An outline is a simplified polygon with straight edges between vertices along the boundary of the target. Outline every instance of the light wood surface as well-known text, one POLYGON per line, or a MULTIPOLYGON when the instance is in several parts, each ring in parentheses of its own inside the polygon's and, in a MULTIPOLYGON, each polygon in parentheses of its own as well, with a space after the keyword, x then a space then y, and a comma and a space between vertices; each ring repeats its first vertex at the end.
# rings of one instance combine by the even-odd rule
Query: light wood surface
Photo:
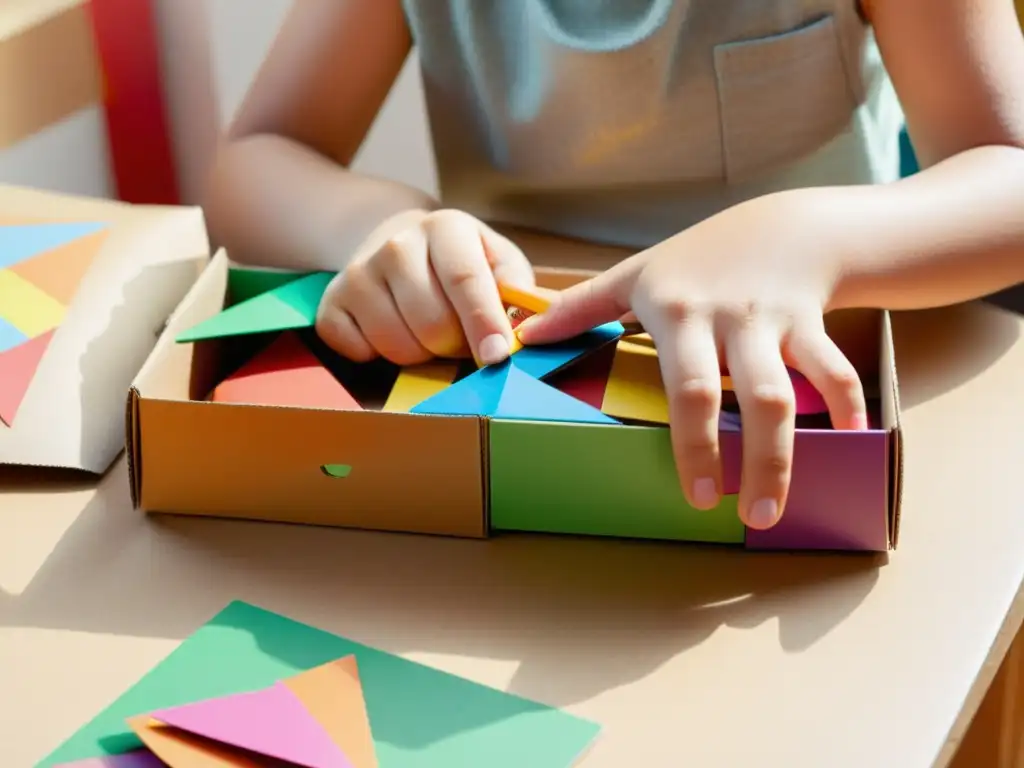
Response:
POLYGON ((605 736, 584 764, 595 767, 756 765, 903 768, 948 763, 992 682, 1021 621, 1020 589, 1024 572, 1024 396, 1024 324, 1018 316, 979 306, 896 317, 895 325, 906 438, 905 496, 900 550, 888 557, 767 554, 699 547, 510 536, 483 542, 168 517, 148 518, 130 509, 124 465, 119 463, 98 486, 41 472, 0 471, 0 595, 0 765, 16 768, 33 764, 145 672, 229 600, 239 598, 491 685, 567 708, 605 724, 605 736))

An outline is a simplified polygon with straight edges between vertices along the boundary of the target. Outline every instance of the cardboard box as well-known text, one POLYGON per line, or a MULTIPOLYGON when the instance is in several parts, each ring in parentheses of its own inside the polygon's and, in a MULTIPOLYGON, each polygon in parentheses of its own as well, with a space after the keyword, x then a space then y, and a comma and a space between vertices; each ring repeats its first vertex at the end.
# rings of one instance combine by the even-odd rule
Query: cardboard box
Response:
MULTIPOLYGON (((372 365, 356 377, 371 397, 359 396, 365 411, 324 410, 208 402, 208 393, 254 349, 238 338, 180 344, 176 335, 211 317, 251 292, 251 272, 232 270, 226 255, 220 252, 175 313, 129 394, 127 440, 133 501, 145 511, 220 516, 482 538, 500 530, 661 539, 740 545, 755 549, 811 549, 881 551, 897 546, 901 452, 897 383, 888 314, 871 311, 830 316, 830 332, 858 366, 869 388, 879 390, 878 428, 858 433, 816 429, 797 430, 791 497, 782 521, 768 532, 747 531, 737 519, 734 496, 711 512, 690 509, 681 494, 666 427, 511 421, 478 417, 376 412, 388 391, 372 392, 377 376, 372 365), (346 477, 332 477, 323 469, 332 463, 346 466, 346 477)), ((723 432, 720 439, 728 484, 738 484, 741 433, 723 432)), ((540 282, 559 289, 583 277, 583 272, 541 271, 540 282)))
POLYGON ((123 448, 122 414, 125 391, 153 348, 165 321, 195 282, 210 258, 202 212, 198 209, 146 206, 67 196, 0 185, 0 464, 35 465, 103 473, 123 448), (32 349, 38 355, 16 358, 32 349), (48 241, 50 247, 35 248, 48 241))

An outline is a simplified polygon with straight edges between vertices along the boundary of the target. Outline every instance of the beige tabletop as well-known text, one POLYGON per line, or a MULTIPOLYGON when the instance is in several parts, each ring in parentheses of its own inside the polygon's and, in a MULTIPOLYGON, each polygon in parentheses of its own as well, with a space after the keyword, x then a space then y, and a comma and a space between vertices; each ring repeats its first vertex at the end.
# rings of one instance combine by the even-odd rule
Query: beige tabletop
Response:
POLYGON ((0 766, 29 767, 118 695, 228 601, 238 598, 485 683, 563 707, 604 724, 604 735, 586 766, 925 766, 948 758, 1019 624, 1024 563, 1024 348, 1022 319, 993 309, 971 307, 897 317, 897 345, 906 437, 904 508, 900 550, 887 557, 763 554, 675 545, 521 537, 479 542, 145 515, 131 510, 123 462, 98 485, 17 470, 0 474, 0 577, 0 766))

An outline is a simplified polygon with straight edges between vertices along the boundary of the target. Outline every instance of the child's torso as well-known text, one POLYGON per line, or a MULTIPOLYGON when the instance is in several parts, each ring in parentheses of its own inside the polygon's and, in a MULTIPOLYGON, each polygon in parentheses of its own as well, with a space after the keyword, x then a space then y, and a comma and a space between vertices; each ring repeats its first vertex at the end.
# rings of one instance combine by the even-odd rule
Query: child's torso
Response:
POLYGON ((870 32, 852 0, 404 0, 419 56, 444 203, 484 218, 571 236, 639 247, 650 245, 734 203, 774 190, 818 185, 883 182, 898 177, 898 134, 903 118, 870 32))

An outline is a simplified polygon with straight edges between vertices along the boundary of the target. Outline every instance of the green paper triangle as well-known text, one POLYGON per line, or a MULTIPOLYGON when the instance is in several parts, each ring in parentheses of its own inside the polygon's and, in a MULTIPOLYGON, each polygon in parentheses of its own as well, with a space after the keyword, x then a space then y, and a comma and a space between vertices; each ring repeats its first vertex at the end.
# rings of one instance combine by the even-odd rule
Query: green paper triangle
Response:
POLYGON ((228 279, 228 293, 232 304, 239 304, 261 294, 265 293, 302 278, 309 273, 282 271, 245 267, 231 266, 229 270, 228 279))
POLYGON ((307 328, 314 325, 317 308, 329 282, 334 277, 333 273, 320 272, 311 274, 235 305, 178 335, 177 342, 181 343, 233 336, 307 328))

